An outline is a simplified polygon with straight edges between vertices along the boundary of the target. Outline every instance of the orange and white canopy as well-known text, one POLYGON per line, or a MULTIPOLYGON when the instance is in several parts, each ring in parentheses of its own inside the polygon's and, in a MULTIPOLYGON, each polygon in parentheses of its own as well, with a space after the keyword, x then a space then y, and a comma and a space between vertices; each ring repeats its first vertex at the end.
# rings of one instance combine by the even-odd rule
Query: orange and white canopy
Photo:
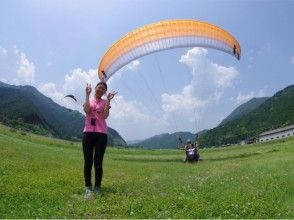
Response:
POLYGON ((99 64, 98 72, 99 80, 106 81, 117 71, 124 66, 132 61, 149 54, 159 51, 173 48, 188 47, 203 47, 212 48, 223 51, 234 56, 239 60, 241 55, 241 49, 237 40, 228 32, 212 24, 205 22, 193 20, 167 20, 144 26, 129 33, 115 43, 106 53, 99 64))

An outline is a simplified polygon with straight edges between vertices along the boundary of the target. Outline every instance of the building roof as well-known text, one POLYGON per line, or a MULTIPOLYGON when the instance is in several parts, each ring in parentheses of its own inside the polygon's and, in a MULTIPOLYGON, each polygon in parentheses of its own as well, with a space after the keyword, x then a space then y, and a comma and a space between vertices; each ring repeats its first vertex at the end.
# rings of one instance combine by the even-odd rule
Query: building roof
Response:
POLYGON ((276 129, 274 130, 267 131, 260 134, 259 133, 259 137, 272 134, 277 133, 288 130, 293 129, 294 129, 294 125, 292 125, 285 127, 276 129))

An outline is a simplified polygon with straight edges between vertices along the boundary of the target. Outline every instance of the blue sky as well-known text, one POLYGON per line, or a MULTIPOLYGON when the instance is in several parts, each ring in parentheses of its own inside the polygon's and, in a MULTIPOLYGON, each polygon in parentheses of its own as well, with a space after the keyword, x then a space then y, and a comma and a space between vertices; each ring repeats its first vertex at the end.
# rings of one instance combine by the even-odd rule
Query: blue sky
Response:
POLYGON ((230 32, 240 43, 242 50, 241 60, 239 61, 227 54, 212 49, 194 48, 174 49, 153 54, 139 59, 126 66, 109 80, 109 90, 115 90, 119 92, 112 104, 111 113, 107 124, 118 131, 125 140, 143 139, 158 134, 179 131, 187 131, 194 132, 215 127, 238 106, 254 97, 271 96, 281 89, 294 83, 294 12, 294 1, 244 1, 148 0, 110 0, 106 1, 32 0, 28 1, 2 0, 0 4, 0 80, 14 85, 32 85, 61 105, 80 110, 84 99, 85 84, 89 82, 93 86, 98 82, 97 69, 100 60, 109 47, 127 33, 141 26, 167 19, 194 19, 212 23, 230 32), (62 98, 65 94, 74 94, 78 99, 78 104, 62 98))

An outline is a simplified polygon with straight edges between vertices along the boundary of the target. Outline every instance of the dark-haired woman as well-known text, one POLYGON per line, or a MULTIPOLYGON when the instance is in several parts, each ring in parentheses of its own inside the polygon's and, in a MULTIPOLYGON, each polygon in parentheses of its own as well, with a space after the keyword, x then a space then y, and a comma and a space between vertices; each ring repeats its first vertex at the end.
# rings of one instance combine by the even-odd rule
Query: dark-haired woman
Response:
POLYGON ((84 169, 85 191, 85 198, 89 197, 93 192, 98 193, 101 191, 101 185, 103 173, 103 159, 105 151, 107 144, 107 129, 106 118, 109 116, 110 102, 113 98, 117 92, 111 92, 107 94, 107 100, 102 99, 102 95, 106 94, 107 88, 107 84, 104 82, 99 82, 95 88, 95 93, 94 98, 89 98, 92 90, 91 85, 87 83, 86 88, 86 98, 85 102, 83 106, 86 114, 84 131, 83 138, 84 169), (94 161, 95 173, 95 182, 94 187, 92 189, 91 174, 93 163, 94 161))

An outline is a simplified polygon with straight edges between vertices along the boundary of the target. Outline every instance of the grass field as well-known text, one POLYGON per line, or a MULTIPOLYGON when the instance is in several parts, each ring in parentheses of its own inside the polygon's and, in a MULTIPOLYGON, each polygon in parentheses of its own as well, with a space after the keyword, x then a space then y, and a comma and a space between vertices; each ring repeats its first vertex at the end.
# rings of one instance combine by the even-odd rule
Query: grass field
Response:
POLYGON ((152 150, 107 148, 104 160, 103 192, 87 200, 83 198, 84 187, 83 176, 83 158, 80 144, 23 133, 0 125, 0 218, 290 218, 294 218, 294 138, 282 141, 244 146, 200 150, 202 160, 197 164, 183 164, 184 152, 179 150, 152 150))

